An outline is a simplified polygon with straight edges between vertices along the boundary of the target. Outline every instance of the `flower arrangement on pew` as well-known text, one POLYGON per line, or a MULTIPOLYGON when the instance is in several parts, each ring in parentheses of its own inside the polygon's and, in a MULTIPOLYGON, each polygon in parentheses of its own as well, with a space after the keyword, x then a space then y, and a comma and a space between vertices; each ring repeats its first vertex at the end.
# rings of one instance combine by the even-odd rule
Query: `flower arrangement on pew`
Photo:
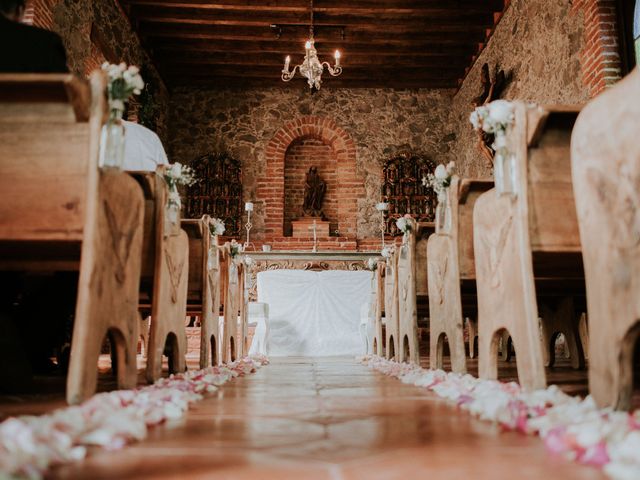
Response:
POLYGON ((234 239, 230 242, 230 254, 232 259, 234 260, 239 257, 239 256, 244 250, 244 249, 243 245, 239 243, 234 239))
POLYGON ((164 179, 168 185, 169 189, 169 195, 167 209, 166 213, 168 222, 173 226, 177 226, 179 222, 179 213, 182 207, 180 194, 178 190, 178 186, 190 186, 197 182, 193 169, 178 162, 176 162, 164 171, 164 179))
POLYGON ((407 244, 409 234, 411 230, 411 224, 409 221, 412 217, 406 213, 404 216, 397 219, 396 222, 396 226, 403 234, 403 244, 407 244))
POLYGON ((495 151, 494 162, 494 176, 497 190, 501 193, 513 193, 515 185, 514 174, 514 161, 508 150, 506 138, 506 131, 515 122, 515 112, 513 104, 505 100, 497 100, 485 106, 477 107, 471 114, 469 119, 471 123, 476 131, 482 131, 494 135, 494 142, 491 148, 495 151))
POLYGON ((226 227, 224 221, 218 218, 211 218, 209 221, 209 226, 210 234, 213 236, 220 236, 224 234, 226 227))
POLYGON ((368 271, 374 272, 377 270, 379 259, 379 257, 372 257, 368 258, 365 266, 368 271))
POLYGON ((447 165, 439 164, 433 174, 430 173, 422 179, 422 184, 426 187, 431 187, 437 195, 438 203, 436 210, 436 223, 438 231, 448 231, 451 225, 451 209, 448 198, 447 191, 451 184, 452 178, 455 172, 455 162, 451 161, 447 165))
POLYGON ((391 258, 394 254, 396 249, 394 244, 388 245, 383 248, 381 252, 381 256, 386 259, 387 259, 391 258))
POLYGON ((125 109, 125 104, 132 95, 139 95, 144 87, 144 82, 139 72, 139 68, 135 66, 127 66, 124 62, 117 65, 106 62, 101 67, 106 74, 108 81, 107 90, 109 109, 109 118, 102 131, 100 154, 100 166, 106 169, 121 170, 124 158, 124 152, 125 132, 122 120, 125 109))

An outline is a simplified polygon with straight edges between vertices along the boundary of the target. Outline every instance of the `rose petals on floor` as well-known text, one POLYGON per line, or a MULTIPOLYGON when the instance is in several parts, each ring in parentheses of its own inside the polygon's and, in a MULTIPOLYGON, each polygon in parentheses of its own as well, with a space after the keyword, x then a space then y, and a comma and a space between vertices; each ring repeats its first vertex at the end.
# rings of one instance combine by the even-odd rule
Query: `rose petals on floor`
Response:
POLYGON ((630 413, 598 408, 591 397, 583 398, 569 396, 553 385, 544 390, 525 392, 514 382, 506 383, 436 370, 427 370, 415 365, 390 361, 377 356, 366 356, 359 360, 371 368, 386 375, 398 378, 405 383, 425 388, 481 419, 494 422, 507 429, 540 436, 549 450, 575 461, 600 468, 613 480, 640 480, 640 410, 630 413))
POLYGON ((166 421, 180 418, 186 414, 190 404, 202 399, 233 378, 251 373, 268 363, 267 357, 256 356, 245 358, 225 365, 187 372, 160 379, 152 385, 132 390, 121 390, 98 394, 80 405, 57 410, 48 415, 12 417, 0 423, 0 478, 16 477, 34 479, 41 478, 51 466, 84 459, 90 446, 111 450, 121 449, 128 444, 146 438, 149 429, 166 421))

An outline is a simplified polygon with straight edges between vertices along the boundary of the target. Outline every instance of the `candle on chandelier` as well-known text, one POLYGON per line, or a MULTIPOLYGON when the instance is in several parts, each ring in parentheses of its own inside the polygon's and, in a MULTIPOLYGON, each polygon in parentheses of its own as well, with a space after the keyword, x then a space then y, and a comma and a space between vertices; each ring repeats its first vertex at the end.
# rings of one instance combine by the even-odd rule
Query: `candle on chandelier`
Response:
POLYGON ((291 59, 290 56, 287 56, 285 60, 284 70, 288 72, 289 71, 290 63, 291 59))
POLYGON ((336 50, 334 55, 335 61, 335 65, 338 66, 340 65, 340 61, 341 55, 339 50, 336 50))
POLYGON ((305 48, 308 52, 310 50, 312 45, 311 40, 308 40, 305 44, 305 48))
POLYGON ((245 211, 250 212, 252 212, 254 209, 254 204, 251 202, 246 202, 245 205, 245 211))

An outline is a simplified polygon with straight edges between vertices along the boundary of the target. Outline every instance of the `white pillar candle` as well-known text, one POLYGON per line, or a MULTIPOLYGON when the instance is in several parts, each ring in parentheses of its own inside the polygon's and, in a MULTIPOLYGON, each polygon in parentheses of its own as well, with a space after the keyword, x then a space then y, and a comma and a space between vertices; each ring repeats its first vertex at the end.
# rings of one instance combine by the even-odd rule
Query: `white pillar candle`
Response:
POLYGON ((376 209, 381 212, 383 211, 387 211, 389 208, 389 204, 385 202, 380 202, 376 205, 376 209))
POLYGON ((245 211, 249 212, 253 211, 254 207, 253 203, 251 202, 246 202, 245 205, 245 211))
POLYGON ((289 71, 290 63, 291 59, 290 56, 287 56, 285 60, 284 70, 288 72, 289 71))
POLYGON ((336 50, 334 55, 335 61, 335 65, 338 66, 340 65, 340 61, 341 55, 339 51, 340 50, 336 50))

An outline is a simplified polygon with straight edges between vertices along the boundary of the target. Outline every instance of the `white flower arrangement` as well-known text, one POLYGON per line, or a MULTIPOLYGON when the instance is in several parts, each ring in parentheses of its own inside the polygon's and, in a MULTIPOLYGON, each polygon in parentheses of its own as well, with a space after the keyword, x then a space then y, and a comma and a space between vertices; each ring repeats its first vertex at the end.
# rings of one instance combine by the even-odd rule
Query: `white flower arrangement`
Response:
POLYGON ((112 109, 124 110, 124 103, 133 95, 139 95, 144 87, 145 84, 140 74, 137 66, 128 66, 124 62, 117 65, 104 62, 101 68, 107 74, 108 80, 108 95, 110 107, 112 109))
POLYGON ((411 224, 409 221, 411 217, 407 215, 401 217, 396 220, 396 226, 404 235, 408 235, 408 234, 411 230, 411 224))
POLYGON ((209 227, 211 235, 216 236, 223 235, 226 229, 224 221, 218 218, 212 218, 209 222, 209 227))
POLYGON ((366 266, 367 270, 372 271, 376 271, 378 266, 379 257, 371 257, 367 259, 366 266))
POLYGON ((451 184, 452 177, 455 172, 455 162, 451 161, 446 166, 443 164, 439 164, 436 168, 434 174, 429 173, 427 176, 422 179, 423 186, 432 188, 439 198, 446 192, 446 190, 451 184))
POLYGON ((164 174, 164 178, 170 188, 174 188, 178 185, 190 186, 197 182, 194 171, 190 167, 177 162, 170 166, 170 168, 166 169, 164 174))
POLYGON ((243 245, 239 243, 238 243, 235 239, 230 242, 230 254, 232 259, 234 259, 240 254, 244 251, 243 245))
POLYGON ((388 259, 392 257, 395 252, 395 245, 388 245, 383 248, 381 252, 381 256, 386 259, 388 259))
POLYGON ((515 119, 515 113, 513 104, 505 100, 497 100, 484 106, 477 107, 471 114, 469 119, 475 130, 484 132, 495 135, 496 141, 493 146, 494 150, 501 148, 506 146, 504 136, 504 134, 509 126, 512 125, 515 119))

